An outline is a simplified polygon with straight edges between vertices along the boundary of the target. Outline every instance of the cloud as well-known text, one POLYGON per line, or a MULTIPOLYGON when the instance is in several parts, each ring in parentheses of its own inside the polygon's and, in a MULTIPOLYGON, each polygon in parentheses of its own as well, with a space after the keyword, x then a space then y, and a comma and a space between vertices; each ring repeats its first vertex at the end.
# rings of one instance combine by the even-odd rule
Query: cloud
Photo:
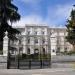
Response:
POLYGON ((69 4, 65 5, 57 5, 56 7, 52 8, 48 8, 48 17, 46 19, 47 23, 55 26, 56 27, 60 27, 58 26, 63 27, 63 24, 65 24, 66 20, 69 18, 71 10, 72 10, 72 6, 69 4))
POLYGON ((18 22, 13 24, 15 26, 25 26, 25 24, 45 24, 51 26, 49 27, 64 27, 65 25, 64 23, 64 26, 61 24, 66 22, 67 18, 69 18, 70 14, 70 12, 72 8, 70 5, 65 5, 63 6, 59 5, 57 6, 55 7, 57 8, 48 8, 48 14, 46 18, 45 19, 41 16, 37 15, 33 15, 33 14, 26 16, 23 18, 18 22))
POLYGON ((20 0, 22 1, 29 4, 36 4, 40 2, 42 0, 20 0))
POLYGON ((25 26, 25 24, 46 24, 43 19, 43 18, 37 15, 28 15, 30 16, 26 16, 22 18, 21 19, 21 20, 15 23, 13 23, 13 26, 25 26))
MULTIPOLYGON (((34 12, 30 14, 24 16, 24 18, 23 16, 19 22, 13 24, 13 26, 25 26, 25 24, 45 24, 51 27, 65 27, 65 24, 70 15, 70 13, 72 9, 72 5, 70 4, 66 4, 62 5, 56 5, 53 7, 48 6, 47 9, 48 7, 47 12, 47 14, 45 15, 47 15, 44 19, 42 15, 39 16, 39 14, 36 14, 35 16, 34 12)), ((41 1, 40 0, 23 0, 23 1, 31 3, 31 2, 34 3, 32 2, 36 1, 37 4, 37 1, 41 1)))
POLYGON ((57 15, 59 19, 60 17, 63 18, 67 18, 71 15, 70 14, 72 7, 71 5, 66 5, 62 6, 61 5, 57 6, 57 8, 56 17, 57 15))

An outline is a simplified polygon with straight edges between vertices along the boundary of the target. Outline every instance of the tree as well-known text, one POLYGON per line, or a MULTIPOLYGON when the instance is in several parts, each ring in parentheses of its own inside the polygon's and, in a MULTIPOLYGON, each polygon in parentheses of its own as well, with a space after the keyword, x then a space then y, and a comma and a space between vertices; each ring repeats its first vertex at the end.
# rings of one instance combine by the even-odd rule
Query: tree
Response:
POLYGON ((9 39, 15 39, 16 38, 17 39, 15 35, 21 32, 19 32, 19 31, 13 28, 12 29, 12 25, 11 27, 12 23, 20 20, 20 16, 18 12, 18 8, 14 5, 12 3, 13 0, 0 0, 0 42, 4 41, 3 40, 4 35, 5 36, 4 32, 7 31, 8 31, 8 35, 9 39), (8 22, 8 20, 11 24, 10 26, 8 22))
MULTIPOLYGON (((13 28, 11 28, 13 27, 9 25, 8 22, 9 21, 10 21, 12 25, 13 22, 17 22, 15 21, 20 20, 20 15, 18 13, 18 8, 14 5, 12 4, 12 0, 0 0, 0 33, 3 35, 5 31, 8 31, 9 35, 10 33, 12 37, 13 34, 19 33, 19 31, 13 28)), ((10 39, 10 36, 9 37, 10 39)))
POLYGON ((66 24, 68 34, 67 34, 66 38, 69 43, 72 44, 74 49, 73 49, 75 52, 75 9, 72 9, 70 17, 70 20, 67 21, 67 26, 66 24))

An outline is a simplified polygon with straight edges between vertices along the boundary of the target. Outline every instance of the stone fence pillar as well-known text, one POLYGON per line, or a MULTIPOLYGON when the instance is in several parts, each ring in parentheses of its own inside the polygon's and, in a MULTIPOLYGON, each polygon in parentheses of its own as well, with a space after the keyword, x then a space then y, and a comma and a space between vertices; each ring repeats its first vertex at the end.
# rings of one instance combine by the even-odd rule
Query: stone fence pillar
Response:
POLYGON ((7 56, 8 54, 8 32, 6 30, 5 35, 5 37, 3 39, 3 56, 7 56))
POLYGON ((3 39, 3 55, 0 56, 0 69, 7 69, 7 62, 8 50, 8 32, 6 30, 5 35, 5 37, 3 39))

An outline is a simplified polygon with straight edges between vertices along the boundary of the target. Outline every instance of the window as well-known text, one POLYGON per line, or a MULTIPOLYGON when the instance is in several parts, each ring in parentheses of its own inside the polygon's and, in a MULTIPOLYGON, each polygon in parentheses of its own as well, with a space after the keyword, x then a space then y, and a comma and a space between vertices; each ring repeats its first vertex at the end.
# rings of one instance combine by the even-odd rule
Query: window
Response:
POLYGON ((42 39, 42 43, 44 44, 45 43, 45 39, 42 39))
POLYGON ((42 34, 44 34, 44 31, 42 31, 42 34))
POLYGON ((41 48, 43 49, 43 54, 45 54, 45 48, 41 48))
POLYGON ((37 54, 39 53, 39 50, 38 49, 34 49, 34 53, 37 54))
POLYGON ((28 31, 28 36, 30 33, 30 31, 28 31))
POLYGON ((52 51, 53 52, 55 52, 54 48, 52 51))
POLYGON ((67 47, 65 47, 65 50, 67 50, 67 47))
POLYGON ((65 47, 65 52, 67 52, 67 47, 65 47))
POLYGON ((11 54, 14 54, 14 50, 11 50, 11 54))
POLYGON ((30 48, 27 49, 27 54, 30 54, 30 48))
POLYGON ((35 35, 37 35, 37 31, 35 31, 35 35))
POLYGON ((64 37, 62 35, 60 38, 61 42, 65 41, 64 40, 64 37))
POLYGON ((35 43, 38 43, 38 39, 36 37, 34 40, 35 43))
POLYGON ((19 40, 19 44, 21 44, 21 40, 19 40))
POLYGON ((28 38, 28 45, 30 42, 30 38, 28 38))
POLYGON ((57 51, 55 52, 59 53, 60 51, 60 47, 57 47, 57 51))

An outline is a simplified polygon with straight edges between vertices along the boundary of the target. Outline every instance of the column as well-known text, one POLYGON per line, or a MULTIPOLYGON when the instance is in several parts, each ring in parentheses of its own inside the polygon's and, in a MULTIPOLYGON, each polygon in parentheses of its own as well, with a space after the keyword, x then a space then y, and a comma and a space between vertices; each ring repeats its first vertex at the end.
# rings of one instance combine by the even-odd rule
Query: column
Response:
POLYGON ((6 30, 5 35, 5 37, 3 39, 3 56, 7 56, 8 54, 8 32, 6 30))
POLYGON ((23 42, 23 53, 26 54, 27 54, 27 39, 25 35, 22 42, 23 42))

